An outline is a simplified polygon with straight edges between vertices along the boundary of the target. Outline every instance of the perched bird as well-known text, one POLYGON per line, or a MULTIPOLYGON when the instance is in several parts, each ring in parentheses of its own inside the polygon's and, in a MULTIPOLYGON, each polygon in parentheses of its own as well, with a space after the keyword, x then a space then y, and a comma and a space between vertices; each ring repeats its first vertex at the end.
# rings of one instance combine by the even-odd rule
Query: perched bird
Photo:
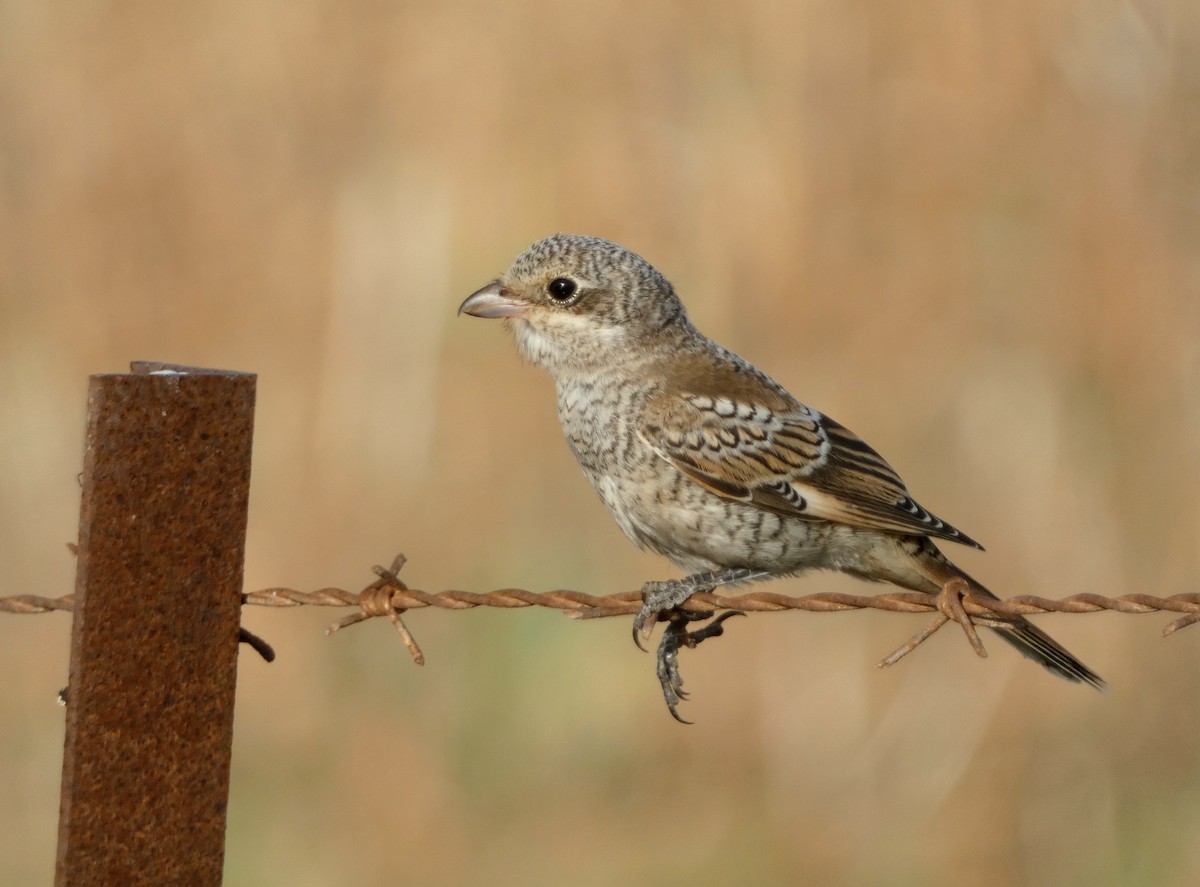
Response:
MULTIPOLYGON (((658 651, 658 674, 672 715, 682 694, 675 651, 721 632, 720 621, 690 634, 683 625, 689 618, 675 608, 693 594, 720 586, 820 569, 835 570, 937 596, 951 586, 978 596, 995 597, 941 554, 934 538, 979 548, 978 543, 916 503, 897 474, 878 453, 843 425, 807 406, 750 363, 704 336, 692 325, 670 282, 643 258, 612 242, 589 236, 557 234, 529 246, 503 276, 465 299, 459 312, 485 318, 504 318, 523 356, 553 375, 563 433, 585 474, 622 529, 636 544, 662 554, 692 575, 680 580, 646 583, 633 634, 666 615, 669 631, 658 651)), ((1024 617, 988 617, 980 620, 1025 655, 1062 677, 1103 689, 1103 680, 1024 617)))

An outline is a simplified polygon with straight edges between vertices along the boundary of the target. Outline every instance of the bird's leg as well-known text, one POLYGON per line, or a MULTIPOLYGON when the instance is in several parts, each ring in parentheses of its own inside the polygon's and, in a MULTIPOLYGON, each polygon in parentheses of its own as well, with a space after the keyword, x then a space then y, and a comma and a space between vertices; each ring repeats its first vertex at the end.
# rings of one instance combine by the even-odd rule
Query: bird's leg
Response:
POLYGON ((767 572, 744 568, 729 568, 720 570, 701 572, 676 580, 646 582, 642 590, 643 604, 633 621, 633 637, 636 644, 643 649, 641 638, 648 637, 655 621, 669 618, 668 613, 673 611, 695 594, 712 592, 716 587, 737 585, 769 576, 767 572))
POLYGON ((723 622, 734 615, 746 615, 737 610, 724 613, 702 628, 689 633, 686 626, 689 622, 706 620, 713 616, 713 611, 687 612, 675 608, 667 618, 668 624, 657 652, 657 673, 666 703, 672 717, 682 723, 691 723, 680 716, 675 706, 687 698, 678 666, 678 651, 683 647, 693 648, 708 638, 720 636, 724 630, 723 622))

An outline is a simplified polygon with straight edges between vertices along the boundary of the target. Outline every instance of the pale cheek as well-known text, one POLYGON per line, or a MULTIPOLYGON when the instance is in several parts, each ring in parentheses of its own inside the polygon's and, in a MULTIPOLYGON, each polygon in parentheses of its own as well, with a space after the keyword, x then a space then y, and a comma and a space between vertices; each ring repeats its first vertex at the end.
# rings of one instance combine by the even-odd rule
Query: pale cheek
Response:
POLYGON ((527 360, 538 366, 552 370, 557 368, 589 363, 600 352, 622 347, 626 333, 620 328, 599 325, 592 319, 564 313, 539 316, 532 320, 525 318, 513 318, 510 326, 519 349, 527 360))
POLYGON ((511 322, 510 327, 519 350, 526 360, 538 366, 547 367, 553 362, 554 350, 550 341, 526 320, 518 318, 511 322))

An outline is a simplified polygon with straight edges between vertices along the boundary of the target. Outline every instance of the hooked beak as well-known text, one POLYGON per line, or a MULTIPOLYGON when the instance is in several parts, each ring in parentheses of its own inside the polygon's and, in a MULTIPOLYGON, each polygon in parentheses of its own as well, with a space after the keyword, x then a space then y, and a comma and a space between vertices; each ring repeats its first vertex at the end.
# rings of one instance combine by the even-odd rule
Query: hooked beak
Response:
POLYGON ((508 290, 501 286, 500 281, 495 281, 472 294, 459 306, 458 315, 466 314, 483 318, 504 318, 520 316, 530 307, 528 303, 517 298, 508 290))

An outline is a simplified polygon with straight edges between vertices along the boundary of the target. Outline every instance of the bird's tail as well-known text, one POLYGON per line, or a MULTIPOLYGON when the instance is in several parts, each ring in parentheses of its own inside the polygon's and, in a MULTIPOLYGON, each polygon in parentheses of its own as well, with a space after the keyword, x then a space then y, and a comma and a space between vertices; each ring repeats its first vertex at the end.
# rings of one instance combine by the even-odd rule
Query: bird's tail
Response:
POLYGON ((1023 618, 1017 616, 1018 622, 1011 627, 993 629, 1001 638, 1014 647, 1024 656, 1038 663, 1051 672, 1070 681, 1086 683, 1101 691, 1108 689, 1105 681, 1073 655, 1044 632, 1023 618))
MULTIPOLYGON (((1003 640, 1015 648, 1024 656, 1038 663, 1055 675, 1074 682, 1086 683, 1099 690, 1108 689, 1105 681, 1047 634, 1021 616, 989 617, 988 624, 1003 640)), ((940 586, 955 577, 966 580, 971 593, 983 597, 997 598, 991 592, 947 559, 932 543, 928 542, 917 555, 924 572, 940 586)))

